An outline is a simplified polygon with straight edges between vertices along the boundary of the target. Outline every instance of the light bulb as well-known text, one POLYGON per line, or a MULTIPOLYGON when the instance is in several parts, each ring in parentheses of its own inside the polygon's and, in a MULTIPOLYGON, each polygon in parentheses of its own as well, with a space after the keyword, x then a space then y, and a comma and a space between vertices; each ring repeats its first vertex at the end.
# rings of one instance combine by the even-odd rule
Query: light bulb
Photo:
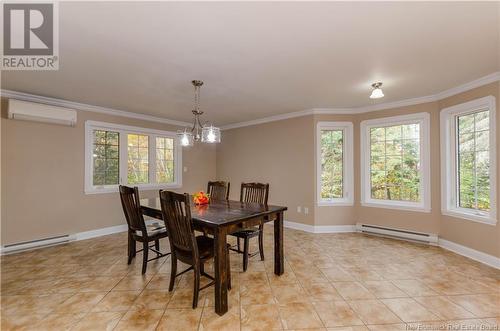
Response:
POLYGON ((189 138, 188 138, 186 133, 184 133, 181 139, 181 145, 184 146, 188 146, 189 144, 189 138))
POLYGON ((207 134, 207 138, 208 142, 214 142, 216 137, 215 136, 215 132, 214 134, 212 127, 209 131, 208 136, 207 134))

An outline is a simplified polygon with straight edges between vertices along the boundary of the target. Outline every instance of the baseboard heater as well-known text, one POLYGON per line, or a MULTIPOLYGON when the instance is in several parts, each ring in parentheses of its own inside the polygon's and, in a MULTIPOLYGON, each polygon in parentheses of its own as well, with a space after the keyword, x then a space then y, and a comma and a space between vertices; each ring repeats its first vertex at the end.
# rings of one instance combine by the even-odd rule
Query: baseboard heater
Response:
POLYGON ((358 232, 377 235, 394 238, 407 240, 436 245, 438 244, 438 237, 434 234, 424 233, 406 230, 399 229, 361 223, 357 223, 356 228, 358 232))
POLYGON ((54 237, 35 240, 11 244, 6 245, 1 248, 1 253, 2 255, 6 254, 15 253, 32 249, 44 247, 51 246, 68 242, 75 240, 77 238, 73 235, 69 235, 65 234, 67 235, 62 235, 54 237))

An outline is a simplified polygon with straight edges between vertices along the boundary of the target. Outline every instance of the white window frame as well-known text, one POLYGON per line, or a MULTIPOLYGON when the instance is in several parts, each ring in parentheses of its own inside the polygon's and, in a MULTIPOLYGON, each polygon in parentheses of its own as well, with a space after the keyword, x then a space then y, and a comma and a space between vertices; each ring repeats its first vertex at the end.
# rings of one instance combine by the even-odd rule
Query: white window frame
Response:
POLYGON ((497 224, 497 191, 496 187, 497 183, 496 172, 496 102, 495 97, 491 96, 481 98, 446 108, 442 109, 440 114, 441 136, 441 213, 445 215, 477 222, 493 225, 497 224), (489 126, 490 134, 489 138, 490 168, 490 212, 484 212, 466 208, 459 207, 457 203, 458 199, 457 185, 457 161, 456 126, 456 117, 462 115, 478 112, 485 110, 489 110, 489 126))
POLYGON ((353 175, 354 171, 353 162, 353 157, 354 153, 353 148, 353 122, 331 122, 323 121, 317 123, 316 130, 316 173, 317 185, 316 200, 318 206, 352 206, 354 203, 354 186, 353 175), (342 130, 344 139, 343 142, 343 198, 323 199, 321 197, 321 190, 322 186, 321 175, 322 170, 321 163, 321 130, 342 130))
POLYGON ((372 207, 413 211, 430 213, 431 209, 430 160, 430 114, 426 112, 382 118, 362 121, 360 129, 361 141, 361 205, 365 207, 372 207), (373 128, 408 124, 420 123, 420 189, 419 193, 421 198, 419 202, 399 201, 375 199, 371 198, 370 161, 370 129, 373 128))
POLYGON ((127 169, 128 147, 127 138, 128 134, 134 134, 149 135, 149 140, 148 148, 149 150, 149 183, 139 184, 130 184, 144 190, 181 188, 182 184, 182 148, 175 132, 165 131, 151 129, 89 120, 85 122, 85 175, 84 190, 85 194, 93 194, 119 192, 119 185, 129 185, 127 182, 127 169), (93 143, 93 130, 103 130, 119 132, 119 142, 120 146, 119 151, 119 184, 113 185, 105 185, 99 186, 93 185, 93 161, 92 157, 93 143), (165 137, 174 139, 174 183, 156 183, 156 137, 165 137))

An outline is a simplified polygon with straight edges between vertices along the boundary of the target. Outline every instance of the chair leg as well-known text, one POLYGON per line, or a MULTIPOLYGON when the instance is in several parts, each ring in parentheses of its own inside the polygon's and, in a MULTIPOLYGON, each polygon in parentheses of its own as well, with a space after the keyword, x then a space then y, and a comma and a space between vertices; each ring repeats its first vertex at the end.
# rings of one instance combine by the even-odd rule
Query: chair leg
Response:
POLYGON ((146 240, 143 243, 143 257, 142 270, 142 274, 145 274, 146 272, 147 267, 148 253, 149 250, 148 243, 146 240))
POLYGON ((230 254, 228 249, 227 254, 227 279, 228 289, 230 290, 232 286, 231 285, 231 271, 230 258, 230 254))
POLYGON ((248 266, 249 252, 249 238, 244 238, 244 242, 243 259, 243 271, 246 271, 248 266))
POLYGON ((264 233, 263 232, 263 225, 259 226, 259 234, 258 238, 259 244, 259 249, 260 255, 262 262, 264 259, 264 254, 263 237, 264 233))
POLYGON ((132 244, 136 245, 134 240, 130 234, 129 232, 128 237, 128 259, 127 264, 130 265, 133 257, 133 253, 132 244))
POLYGON ((237 237, 237 248, 238 252, 241 252, 240 243, 240 239, 241 238, 237 237))
MULTIPOLYGON (((159 240, 155 240, 155 248, 159 253, 160 249, 160 244, 159 240)), ((159 256, 162 254, 158 253, 157 252, 157 256, 159 256)))
POLYGON ((194 273, 194 284, 193 299, 192 308, 194 309, 197 307, 199 294, 200 282, 200 265, 195 264, 193 267, 194 273))
POLYGON ((136 256, 136 242, 134 238, 132 237, 131 236, 132 240, 131 243, 132 253, 132 257, 135 258, 136 256))
POLYGON ((175 255, 172 251, 171 256, 171 271, 169 288, 169 292, 171 292, 172 291, 174 287, 177 270, 177 260, 175 255))

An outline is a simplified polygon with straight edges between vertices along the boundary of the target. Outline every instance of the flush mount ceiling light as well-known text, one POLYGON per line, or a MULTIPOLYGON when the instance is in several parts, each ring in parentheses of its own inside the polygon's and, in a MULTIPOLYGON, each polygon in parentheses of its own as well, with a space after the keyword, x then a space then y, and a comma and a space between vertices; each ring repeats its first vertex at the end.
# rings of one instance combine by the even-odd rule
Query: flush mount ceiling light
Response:
POLYGON ((200 141, 206 143, 220 143, 221 138, 220 129, 211 125, 201 123, 200 118, 204 111, 200 111, 200 89, 203 84, 203 81, 197 80, 193 80, 192 83, 194 87, 195 91, 195 107, 192 111, 195 117, 193 125, 191 129, 186 128, 184 131, 179 131, 177 135, 179 136, 181 145, 184 146, 193 146, 195 141, 196 142, 200 141))
POLYGON ((370 86, 372 86, 373 90, 370 96, 371 99, 376 99, 384 97, 384 94, 381 88, 382 84, 382 82, 376 82, 378 83, 374 83, 370 86))

